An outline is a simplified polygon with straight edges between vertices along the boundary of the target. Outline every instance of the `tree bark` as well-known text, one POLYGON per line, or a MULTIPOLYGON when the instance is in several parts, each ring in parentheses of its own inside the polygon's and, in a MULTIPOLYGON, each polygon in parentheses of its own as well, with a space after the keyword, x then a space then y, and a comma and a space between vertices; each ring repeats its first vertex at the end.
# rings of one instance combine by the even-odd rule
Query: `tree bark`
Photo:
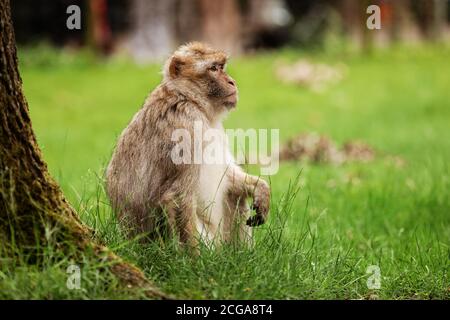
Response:
POLYGON ((38 247, 43 247, 51 241, 57 249, 70 254, 92 250, 98 258, 109 261, 112 273, 120 279, 127 291, 132 287, 143 288, 149 297, 159 298, 165 296, 154 288, 139 269, 123 261, 103 246, 92 240, 92 231, 80 221, 77 214, 66 200, 59 186, 50 175, 39 148, 33 131, 28 109, 28 105, 22 90, 22 82, 18 69, 18 61, 9 0, 0 0, 0 247, 1 255, 14 258, 17 253, 26 251, 29 263, 39 263, 38 247), (54 232, 50 235, 49 230, 54 232))

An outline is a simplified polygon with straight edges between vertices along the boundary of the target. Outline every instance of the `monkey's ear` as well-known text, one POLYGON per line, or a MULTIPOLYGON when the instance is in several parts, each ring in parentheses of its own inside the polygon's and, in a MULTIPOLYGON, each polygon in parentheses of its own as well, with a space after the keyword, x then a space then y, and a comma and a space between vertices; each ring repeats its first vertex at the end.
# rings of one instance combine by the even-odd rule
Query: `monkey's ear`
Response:
POLYGON ((180 75, 182 66, 185 64, 179 57, 172 57, 172 58, 169 65, 169 75, 171 78, 175 78, 179 76, 180 75))

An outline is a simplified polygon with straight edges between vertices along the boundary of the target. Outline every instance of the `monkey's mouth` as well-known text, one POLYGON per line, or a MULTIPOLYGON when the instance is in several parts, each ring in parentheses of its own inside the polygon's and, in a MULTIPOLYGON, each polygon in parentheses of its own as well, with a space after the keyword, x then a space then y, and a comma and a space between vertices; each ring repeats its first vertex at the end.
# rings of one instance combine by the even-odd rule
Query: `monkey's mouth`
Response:
POLYGON ((237 91, 234 91, 229 94, 225 96, 225 98, 232 97, 232 96, 236 96, 237 95, 237 91))
POLYGON ((230 109, 235 107, 237 103, 238 98, 236 90, 230 94, 226 96, 225 95, 224 102, 225 106, 230 109))

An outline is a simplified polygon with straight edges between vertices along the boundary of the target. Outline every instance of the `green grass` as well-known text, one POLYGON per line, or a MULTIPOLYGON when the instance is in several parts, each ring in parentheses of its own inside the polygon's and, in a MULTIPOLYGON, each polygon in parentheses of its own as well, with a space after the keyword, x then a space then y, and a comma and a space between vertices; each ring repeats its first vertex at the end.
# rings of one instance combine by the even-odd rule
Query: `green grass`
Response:
MULTIPOLYGON (((40 50, 22 51, 21 71, 35 131, 51 171, 86 222, 95 227, 98 237, 128 259, 138 264, 155 283, 165 291, 182 298, 293 299, 338 299, 381 298, 385 299, 450 298, 449 262, 450 222, 450 80, 449 47, 394 48, 388 51, 376 51, 366 55, 311 53, 290 50, 233 59, 228 69, 240 87, 240 103, 226 121, 227 128, 279 128, 282 141, 299 132, 313 131, 328 135, 340 143, 350 139, 362 139, 384 154, 399 156, 405 160, 406 166, 397 166, 383 156, 368 164, 357 163, 340 166, 283 163, 278 173, 270 178, 273 195, 270 222, 256 231, 256 243, 253 249, 224 248, 217 251, 204 250, 199 258, 191 258, 171 244, 143 246, 133 242, 124 242, 105 199, 101 178, 105 165, 108 161, 117 136, 140 107, 145 97, 160 81, 159 66, 138 66, 121 59, 100 63, 84 52, 77 56, 40 50), (274 75, 274 67, 280 60, 291 61, 305 56, 315 61, 347 64, 348 73, 344 80, 320 93, 279 82, 274 75), (381 270, 381 290, 368 289, 366 268, 376 264, 381 270)), ((67 291, 65 270, 69 261, 63 260, 57 265, 50 262, 38 268, 19 266, 15 268, 0 267, 0 298, 119 298, 114 282, 95 282, 97 264, 88 259, 79 262, 83 272, 81 291, 67 291)), ((56 261, 49 252, 49 261, 56 261)), ((137 293, 126 297, 140 297, 137 293)))

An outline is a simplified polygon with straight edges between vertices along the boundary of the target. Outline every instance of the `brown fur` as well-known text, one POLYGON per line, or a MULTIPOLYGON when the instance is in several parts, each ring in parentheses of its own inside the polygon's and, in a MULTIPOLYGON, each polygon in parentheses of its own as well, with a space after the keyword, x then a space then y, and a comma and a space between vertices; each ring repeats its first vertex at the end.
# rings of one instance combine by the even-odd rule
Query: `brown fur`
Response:
POLYGON ((146 233, 153 235, 170 232, 177 234, 181 242, 195 246, 198 234, 197 225, 201 222, 203 226, 211 227, 210 231, 219 239, 227 241, 231 239, 236 225, 241 240, 251 235, 251 229, 246 224, 253 226, 263 223, 268 213, 270 193, 267 183, 255 177, 246 174, 234 163, 224 171, 224 183, 226 187, 221 195, 223 223, 213 225, 200 210, 200 202, 204 188, 199 185, 205 172, 214 172, 215 167, 207 167, 203 164, 174 164, 171 159, 171 152, 175 144, 171 139, 172 132, 176 129, 186 129, 193 135, 193 121, 201 121, 205 129, 215 127, 221 127, 222 116, 235 106, 237 99, 237 89, 234 81, 223 70, 226 60, 225 54, 200 43, 192 43, 181 47, 169 58, 164 68, 164 78, 161 84, 149 95, 144 104, 120 136, 112 158, 106 172, 107 184, 107 191, 113 207, 118 213, 120 219, 131 235, 146 233), (249 218, 249 208, 246 201, 247 197, 253 197, 256 216, 249 218))

